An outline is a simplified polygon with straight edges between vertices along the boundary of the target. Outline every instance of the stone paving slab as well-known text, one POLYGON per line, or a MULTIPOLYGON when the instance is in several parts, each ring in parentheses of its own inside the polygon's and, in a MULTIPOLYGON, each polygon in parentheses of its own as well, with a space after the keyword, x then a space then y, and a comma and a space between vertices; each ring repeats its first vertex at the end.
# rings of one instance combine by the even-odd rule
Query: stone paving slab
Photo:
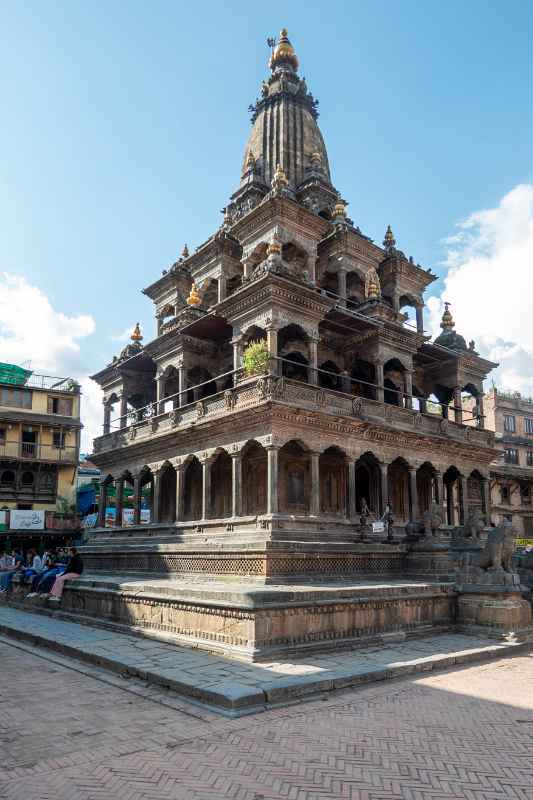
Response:
POLYGON ((68 656, 120 673, 134 676, 153 684, 168 688, 189 699, 203 703, 233 717, 274 705, 293 702, 316 694, 400 677, 409 674, 432 671, 470 662, 500 657, 528 646, 453 633, 408 640, 388 646, 360 648, 352 651, 330 652, 268 663, 245 663, 189 648, 26 612, 5 606, 0 608, 0 633, 31 644, 43 646, 68 656))

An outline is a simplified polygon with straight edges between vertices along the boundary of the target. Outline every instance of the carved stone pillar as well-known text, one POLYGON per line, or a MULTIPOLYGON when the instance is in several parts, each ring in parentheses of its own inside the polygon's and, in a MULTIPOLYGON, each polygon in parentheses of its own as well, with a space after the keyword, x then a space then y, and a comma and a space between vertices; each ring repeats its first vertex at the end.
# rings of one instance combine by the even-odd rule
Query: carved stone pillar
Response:
POLYGON ((400 295, 398 291, 394 291, 392 295, 392 302, 393 308, 396 313, 399 313, 400 309, 400 295))
POLYGON ((418 501, 417 478, 417 471, 415 467, 409 466, 409 483, 410 505, 410 509, 411 513, 410 517, 411 521, 416 521, 418 518, 418 501))
POLYGON ((232 517, 240 517, 242 514, 242 454, 239 450, 239 452, 231 454, 232 460, 232 517))
POLYGON ((389 503, 388 470, 388 464, 380 463, 381 482, 381 514, 385 513, 385 509, 389 503))
POLYGON ((317 370, 318 366, 318 339, 319 341, 318 333, 310 337, 309 342, 310 363, 309 372, 309 383, 313 385, 318 385, 318 374, 317 370))
POLYGON ((424 325, 423 308, 422 304, 416 306, 415 310, 416 314, 416 325, 418 333, 423 334, 424 332, 424 325))
POLYGON ((218 277, 218 303, 222 302, 227 296, 227 280, 226 275, 222 274, 218 277))
POLYGON ((346 269, 338 269, 337 273, 338 277, 338 293, 340 298, 339 303, 342 307, 346 307, 347 295, 347 274, 346 269))
POLYGON ((383 363, 375 363, 376 382, 377 386, 376 391, 376 397, 377 401, 383 403, 384 401, 384 367, 383 363))
POLYGON ((235 336, 231 341, 233 348, 233 370, 239 370, 242 365, 242 361, 243 339, 242 335, 235 336))
POLYGON ((157 470, 152 473, 153 477, 152 509, 151 514, 151 523, 160 523, 160 485, 161 471, 157 470))
POLYGON ((419 399, 420 412, 423 413, 427 413, 427 398, 421 397, 419 399))
POLYGON ((278 464, 279 448, 275 446, 267 447, 268 468, 267 483, 267 513, 272 514, 277 513, 279 509, 278 492, 278 464))
POLYGON ((349 517, 351 521, 354 521, 356 517, 356 470, 355 461, 350 460, 348 464, 348 480, 349 502, 349 517))
POLYGON ((104 400, 104 414, 103 431, 104 435, 109 434, 110 430, 111 418, 112 407, 110 403, 104 400))
POLYGON ((116 511, 115 526, 122 527, 123 506, 124 502, 124 478, 120 478, 115 481, 116 495, 116 511))
POLYGON ((272 323, 267 325, 266 331, 267 335, 267 347, 270 359, 269 368, 269 373, 276 375, 280 374, 280 365, 277 360, 278 352, 278 329, 274 327, 272 323))
POLYGON ((165 380, 163 376, 160 376, 157 380, 157 414, 161 414, 164 413, 164 406, 165 384, 165 380))
POLYGON ((460 387, 455 387, 453 391, 454 412, 455 416, 455 422, 462 425, 463 417, 462 410, 461 389, 460 387))
POLYGON ((202 477, 202 519, 208 519, 211 515, 211 472, 213 460, 212 458, 207 458, 202 461, 202 468, 203 472, 202 477))
POLYGON ((127 396, 123 393, 120 397, 120 428, 122 429, 127 426, 127 396))
POLYGON ((185 497, 184 493, 185 485, 185 466, 182 464, 173 462, 176 474, 176 521, 179 522, 184 520, 184 501, 185 497))
POLYGON ((320 512, 320 485, 319 462, 320 454, 317 452, 311 452, 311 492, 309 508, 311 516, 318 516, 320 512))
POLYGON ((99 487, 99 497, 98 512, 98 516, 97 527, 105 527, 106 510, 107 500, 107 482, 101 481, 99 487))
POLYGON ((460 522, 463 526, 465 524, 468 517, 468 489, 467 478, 461 475, 460 482, 460 522))
POLYGON ((182 365, 178 367, 178 381, 179 385, 178 404, 179 407, 186 405, 186 368, 182 365))
POLYGON ((405 371, 404 376, 405 408, 412 408, 413 404, 412 399, 413 390, 412 389, 412 372, 408 371, 405 371))
POLYGON ((488 526, 490 523, 491 502, 490 491, 490 482, 489 477, 483 476, 481 480, 482 509, 485 516, 485 522, 488 526))
POLYGON ((436 471, 435 476, 437 495, 436 501, 439 506, 439 508, 444 509, 444 486, 442 473, 440 471, 436 471))
POLYGON ((339 387, 342 392, 349 394, 351 393, 351 382, 349 373, 346 369, 340 373, 340 385, 339 387))
POLYGON ((141 494, 142 490, 141 483, 141 474, 139 473, 134 475, 133 482, 133 524, 138 525, 140 524, 141 494))
POLYGON ((476 408, 477 414, 477 427, 480 429, 484 429, 485 425, 484 420, 484 397, 483 393, 480 393, 477 398, 476 408))

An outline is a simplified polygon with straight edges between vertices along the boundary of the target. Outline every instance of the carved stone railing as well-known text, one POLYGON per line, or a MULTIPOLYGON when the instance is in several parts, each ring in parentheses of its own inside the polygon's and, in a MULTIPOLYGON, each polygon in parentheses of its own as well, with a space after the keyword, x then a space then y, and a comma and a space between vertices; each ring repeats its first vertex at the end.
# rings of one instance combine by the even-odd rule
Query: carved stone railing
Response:
POLYGON ((231 413, 254 407, 264 402, 272 401, 286 403, 313 411, 319 410, 337 416, 352 417, 374 423, 435 436, 443 436, 457 441, 488 447, 495 445, 493 431, 477 429, 452 422, 441 417, 383 403, 370 399, 331 390, 272 375, 264 375, 242 380, 234 387, 201 400, 158 414, 154 403, 151 415, 140 420, 133 414, 127 427, 94 439, 94 452, 98 453, 147 439, 157 435, 162 435, 231 413))

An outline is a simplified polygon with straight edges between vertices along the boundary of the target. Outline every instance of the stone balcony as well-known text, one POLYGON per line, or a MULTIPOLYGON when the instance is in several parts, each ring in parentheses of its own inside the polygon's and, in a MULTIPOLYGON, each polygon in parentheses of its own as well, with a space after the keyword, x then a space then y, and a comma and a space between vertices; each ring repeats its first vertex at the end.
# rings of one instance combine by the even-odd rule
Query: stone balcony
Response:
MULTIPOLYGON (((469 444, 480 447, 494 448, 494 432, 456 423, 439 415, 401 407, 272 375, 262 375, 239 381, 235 387, 219 392, 201 400, 158 413, 156 404, 131 413, 125 421, 126 426, 94 439, 94 453, 98 454, 173 433, 177 431, 216 420, 272 402, 291 406, 312 412, 319 412, 337 417, 354 418, 378 427, 409 431, 424 435, 443 437, 452 442, 469 444)), ((387 434, 383 431, 384 442, 387 434)))

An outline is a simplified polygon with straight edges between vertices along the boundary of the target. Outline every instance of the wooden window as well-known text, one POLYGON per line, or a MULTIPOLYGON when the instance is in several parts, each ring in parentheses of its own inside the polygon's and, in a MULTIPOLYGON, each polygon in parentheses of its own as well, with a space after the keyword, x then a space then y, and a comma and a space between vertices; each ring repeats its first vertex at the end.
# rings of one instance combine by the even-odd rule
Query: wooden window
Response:
POLYGON ((505 485, 501 485, 500 488, 501 503, 503 504, 507 504, 508 503, 510 498, 510 494, 509 487, 505 485))
POLYGON ((526 455, 526 460, 527 466, 533 466, 533 451, 528 451, 526 455))
POLYGON ((56 414, 64 416, 72 416, 72 399, 59 397, 48 396, 48 414, 56 414))
POLYGON ((504 432, 514 433, 516 429, 515 419, 514 415, 504 415, 504 432))
POLYGON ((6 429, 2 427, 0 427, 0 445, 4 445, 6 442, 6 429))
POLYGON ((519 464, 518 450, 515 448, 506 448, 504 451, 504 459, 505 463, 510 464, 519 464))
POLYGON ((521 500, 522 504, 527 505, 531 505, 531 498, 530 487, 527 485, 522 485, 520 490, 521 496, 521 500))
POLYGON ((528 434, 532 435, 533 433, 533 418, 529 418, 527 416, 524 420, 525 429, 525 433, 528 434))
POLYGON ((32 392, 25 388, 9 386, 3 386, 0 391, 0 405, 14 406, 28 409, 32 409, 32 392))
POLYGON ((61 449, 65 447, 65 432, 53 431, 53 447, 56 448, 61 449))

